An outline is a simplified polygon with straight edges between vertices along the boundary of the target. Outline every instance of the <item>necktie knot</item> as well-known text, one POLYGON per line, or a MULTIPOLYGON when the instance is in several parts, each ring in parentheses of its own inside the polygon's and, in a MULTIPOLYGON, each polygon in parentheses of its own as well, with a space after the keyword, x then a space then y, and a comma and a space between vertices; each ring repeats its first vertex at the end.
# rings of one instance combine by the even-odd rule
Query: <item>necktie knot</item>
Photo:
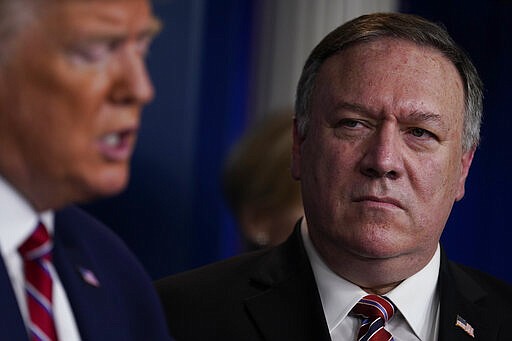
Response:
POLYGON ((18 249, 19 253, 25 261, 31 261, 43 259, 51 261, 51 256, 52 242, 47 230, 45 226, 40 222, 37 227, 34 231, 25 241, 18 249))
POLYGON ((375 295, 367 295, 360 300, 353 308, 351 312, 353 314, 365 318, 376 319, 380 317, 386 322, 390 320, 395 312, 395 308, 393 303, 387 298, 383 296, 375 295))
POLYGON ((358 335, 358 340, 365 341, 393 340, 392 336, 384 328, 385 323, 391 319, 395 312, 395 306, 389 299, 383 296, 375 295, 367 295, 358 302, 356 304, 351 311, 351 315, 361 318, 362 320, 358 335))

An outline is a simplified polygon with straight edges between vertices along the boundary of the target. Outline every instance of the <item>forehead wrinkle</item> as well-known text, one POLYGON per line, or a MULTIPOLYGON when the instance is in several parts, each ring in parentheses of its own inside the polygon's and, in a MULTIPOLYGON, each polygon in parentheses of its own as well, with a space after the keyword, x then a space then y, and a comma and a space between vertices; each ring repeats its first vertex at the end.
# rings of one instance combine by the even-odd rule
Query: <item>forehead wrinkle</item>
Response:
POLYGON ((341 101, 336 104, 335 111, 345 110, 353 112, 355 112, 363 114, 371 114, 375 113, 375 111, 368 107, 358 103, 352 103, 344 101, 341 101))

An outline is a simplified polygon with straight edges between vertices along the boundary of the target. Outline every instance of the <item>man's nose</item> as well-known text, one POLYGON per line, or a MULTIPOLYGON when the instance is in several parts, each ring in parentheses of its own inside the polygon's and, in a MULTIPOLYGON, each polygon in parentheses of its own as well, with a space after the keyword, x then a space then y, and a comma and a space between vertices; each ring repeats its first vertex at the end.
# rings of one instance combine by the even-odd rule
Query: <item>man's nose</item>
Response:
POLYGON ((127 47, 121 54, 118 60, 120 64, 117 71, 117 78, 115 82, 112 94, 113 99, 116 103, 123 104, 133 104, 144 105, 150 102, 154 96, 154 89, 148 73, 144 57, 135 49, 131 49, 127 47))
POLYGON ((366 145, 364 150, 364 154, 360 164, 361 172, 368 177, 375 178, 386 177, 392 179, 397 179, 402 175, 404 170, 403 155, 403 146, 400 135, 400 131, 392 124, 384 123, 382 126, 378 127, 371 137, 366 141, 366 145))

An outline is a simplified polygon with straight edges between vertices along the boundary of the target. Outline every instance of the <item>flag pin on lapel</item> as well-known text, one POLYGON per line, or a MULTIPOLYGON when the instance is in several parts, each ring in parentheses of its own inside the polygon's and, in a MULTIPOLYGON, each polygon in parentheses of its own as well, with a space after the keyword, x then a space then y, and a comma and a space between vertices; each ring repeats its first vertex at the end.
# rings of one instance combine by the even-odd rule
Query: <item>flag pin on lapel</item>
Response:
POLYGON ((464 330, 467 334, 474 338, 474 328, 464 319, 458 315, 457 316, 455 326, 457 326, 464 330))
POLYGON ((95 275, 91 270, 81 267, 79 267, 79 271, 81 275, 83 280, 90 285, 94 286, 95 287, 99 287, 100 285, 100 283, 95 275))

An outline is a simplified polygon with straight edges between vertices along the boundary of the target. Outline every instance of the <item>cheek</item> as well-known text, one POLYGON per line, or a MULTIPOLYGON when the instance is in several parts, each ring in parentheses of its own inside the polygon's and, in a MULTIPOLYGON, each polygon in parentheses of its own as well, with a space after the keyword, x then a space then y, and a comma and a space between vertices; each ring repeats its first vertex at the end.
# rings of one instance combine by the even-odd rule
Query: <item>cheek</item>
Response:
POLYGON ((345 198, 351 191, 351 183, 356 180, 356 175, 353 170, 354 150, 353 146, 348 148, 335 139, 328 139, 325 138, 312 141, 304 149, 304 155, 302 165, 302 179, 301 179, 303 191, 307 192, 304 196, 309 202, 309 206, 315 206, 318 212, 331 211, 340 209, 345 198))
POLYGON ((442 174, 444 174, 443 178, 443 182, 442 186, 443 186, 446 197, 446 199, 452 202, 452 203, 456 201, 456 197, 458 192, 462 174, 462 166, 460 156, 455 158, 451 159, 447 165, 444 170, 441 170, 442 174))
POLYGON ((94 123, 97 116, 88 103, 81 103, 67 91, 61 91, 60 93, 56 92, 48 99, 42 98, 33 102, 33 107, 28 114, 32 116, 36 115, 45 119, 38 119, 39 126, 37 127, 41 132, 43 136, 50 132, 52 140, 54 140, 56 145, 62 148, 67 148, 90 135, 93 130, 94 123))
POLYGON ((48 108, 59 112, 65 117, 69 117, 77 123, 82 122, 92 121, 94 117, 93 113, 97 112, 105 101, 109 93, 111 76, 111 72, 106 66, 102 68, 97 68, 77 66, 72 63, 64 56, 59 56, 53 61, 46 62, 46 71, 38 70, 33 71, 38 74, 33 76, 34 96, 44 96, 48 97, 50 102, 48 108))
POLYGON ((78 168, 91 170, 88 165, 96 165, 98 161, 98 155, 96 147, 96 141, 99 131, 98 127, 100 119, 96 109, 92 107, 92 103, 72 89, 53 86, 51 96, 46 92, 34 86, 26 95, 31 95, 31 99, 23 109, 23 114, 29 121, 26 126, 32 131, 32 135, 27 146, 27 153, 36 154, 31 157, 34 163, 38 164, 38 168, 44 169, 51 174, 75 172, 78 168), (30 152, 35 150, 39 153, 30 152))
POLYGON ((422 163, 422 167, 416 166, 416 177, 412 179, 412 189, 416 198, 409 201, 416 204, 412 209, 414 222, 416 226, 426 233, 423 235, 426 239, 431 238, 432 234, 439 235, 444 227, 451 211, 455 198, 457 190, 457 183, 455 174, 459 174, 460 171, 455 164, 448 162, 441 162, 432 159, 426 160, 422 163))
MULTIPOLYGON (((51 129, 54 133, 56 139, 61 143, 68 144, 68 146, 63 145, 64 148, 81 148, 85 153, 87 148, 91 148, 91 144, 97 139, 102 131, 102 127, 107 123, 108 115, 102 114, 107 112, 103 107, 105 102, 101 93, 94 93, 90 90, 86 91, 78 91, 77 88, 56 88, 55 93, 47 107, 53 108, 51 111, 45 111, 48 118, 48 124, 52 125, 51 129)), ((89 89, 85 87, 81 89, 89 89)))
POLYGON ((445 199, 452 200, 455 194, 457 180, 460 173, 460 164, 457 164, 455 160, 444 157, 434 157, 428 154, 426 157, 416 158, 416 162, 409 164, 408 172, 414 189, 419 194, 426 200, 433 201, 437 201, 445 199))
POLYGON ((106 82, 100 82, 86 79, 81 81, 71 82, 68 86, 67 82, 60 84, 61 86, 54 89, 55 96, 54 107, 59 109, 63 117, 69 117, 72 121, 71 126, 82 125, 90 125, 97 124, 98 116, 106 102, 108 93, 106 82))

